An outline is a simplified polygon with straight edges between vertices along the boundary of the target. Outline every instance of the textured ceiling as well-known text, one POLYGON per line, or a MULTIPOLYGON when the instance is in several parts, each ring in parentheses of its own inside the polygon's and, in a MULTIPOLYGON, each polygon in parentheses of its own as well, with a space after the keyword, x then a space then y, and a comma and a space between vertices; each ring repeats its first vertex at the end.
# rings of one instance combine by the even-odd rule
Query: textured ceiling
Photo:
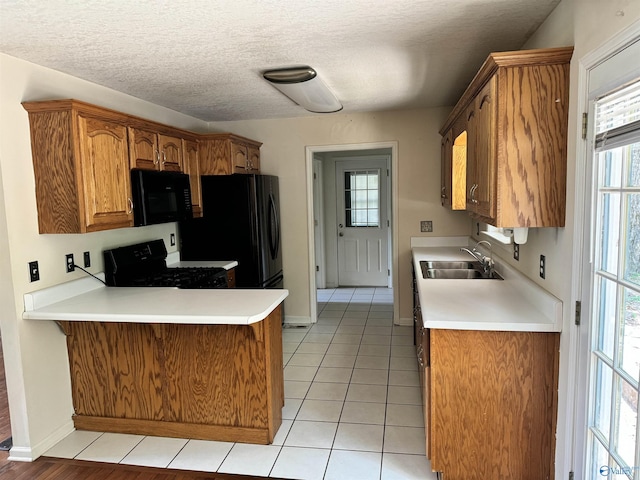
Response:
POLYGON ((550 13, 560 0, 140 0, 45 0, 0 0, 0 52, 79 77, 207 121, 290 117, 313 115, 297 106, 262 79, 261 70, 303 64, 311 65, 344 105, 343 113, 453 105, 490 51, 518 50, 550 13))

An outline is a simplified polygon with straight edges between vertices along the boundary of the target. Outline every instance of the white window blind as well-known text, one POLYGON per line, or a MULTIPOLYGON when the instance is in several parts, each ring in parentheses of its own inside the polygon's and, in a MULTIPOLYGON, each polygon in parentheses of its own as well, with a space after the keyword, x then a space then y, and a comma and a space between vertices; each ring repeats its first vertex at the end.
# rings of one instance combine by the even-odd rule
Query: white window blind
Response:
POLYGON ((596 134, 595 144, 597 152, 640 140, 640 80, 597 102, 595 122, 596 134))

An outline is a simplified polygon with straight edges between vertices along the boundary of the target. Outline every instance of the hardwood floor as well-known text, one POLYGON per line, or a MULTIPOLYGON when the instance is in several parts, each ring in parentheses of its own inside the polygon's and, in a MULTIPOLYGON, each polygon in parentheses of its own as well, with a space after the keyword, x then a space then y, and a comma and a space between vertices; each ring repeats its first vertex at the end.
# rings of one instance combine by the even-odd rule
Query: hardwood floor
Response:
MULTIPOLYGON (((45 457, 41 457, 34 462, 29 463, 8 461, 9 452, 0 451, 0 479, 5 480, 138 480, 253 480, 257 477, 223 474, 154 468, 92 462, 45 457)), ((0 342, 0 441, 6 440, 11 434, 5 377, 4 361, 0 342)))
POLYGON ((62 459, 42 457, 32 463, 14 462, 5 462, 0 468, 0 479, 5 480, 55 480, 59 479, 70 480, 254 480, 258 477, 189 471, 153 468, 62 459))

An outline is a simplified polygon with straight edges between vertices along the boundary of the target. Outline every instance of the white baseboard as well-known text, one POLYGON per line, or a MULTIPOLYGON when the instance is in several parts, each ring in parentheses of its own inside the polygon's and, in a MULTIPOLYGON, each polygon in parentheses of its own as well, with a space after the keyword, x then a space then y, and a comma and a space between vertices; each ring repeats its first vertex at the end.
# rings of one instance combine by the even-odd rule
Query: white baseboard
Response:
POLYGON ((70 420, 63 425, 37 444, 33 446, 29 447, 13 446, 10 450, 8 459, 12 461, 32 462, 42 455, 66 437, 75 430, 75 428, 72 420, 70 420))
POLYGON ((310 317, 308 316, 295 316, 285 315, 285 319, 284 321, 285 325, 310 325, 314 322, 312 322, 310 317))
POLYGON ((412 326, 413 324, 413 319, 411 318, 401 318, 396 322, 394 322, 395 325, 404 326, 412 326))

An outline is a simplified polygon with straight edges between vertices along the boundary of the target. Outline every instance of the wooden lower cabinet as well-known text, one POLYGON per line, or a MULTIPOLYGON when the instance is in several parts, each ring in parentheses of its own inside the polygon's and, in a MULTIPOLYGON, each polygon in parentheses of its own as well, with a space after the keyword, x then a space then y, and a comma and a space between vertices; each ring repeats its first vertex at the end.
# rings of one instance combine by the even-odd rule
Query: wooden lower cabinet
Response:
POLYGON ((553 479, 557 404, 557 379, 559 348, 559 333, 472 331, 430 329, 429 333, 429 363, 424 370, 424 400, 429 409, 425 413, 427 440, 432 470, 442 472, 443 480, 479 480, 494 479, 527 480, 553 479))
POLYGON ((265 320, 251 325, 213 325, 149 324, 94 322, 58 322, 66 333, 70 365, 75 427, 79 429, 148 435, 263 444, 271 443, 281 423, 284 392, 281 320, 282 311, 279 305, 265 320))

